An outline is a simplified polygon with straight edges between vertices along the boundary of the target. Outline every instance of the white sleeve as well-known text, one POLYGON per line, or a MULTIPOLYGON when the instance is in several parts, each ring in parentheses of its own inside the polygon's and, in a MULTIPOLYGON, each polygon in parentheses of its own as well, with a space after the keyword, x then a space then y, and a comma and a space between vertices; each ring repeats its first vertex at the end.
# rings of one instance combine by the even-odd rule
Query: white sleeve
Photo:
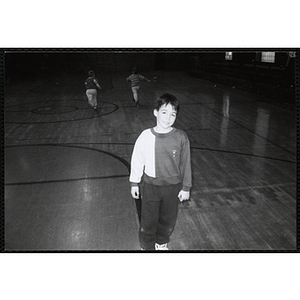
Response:
POLYGON ((144 170, 145 164, 144 150, 143 135, 141 134, 136 141, 133 151, 131 161, 131 168, 129 181, 133 183, 139 183, 143 174, 144 170))

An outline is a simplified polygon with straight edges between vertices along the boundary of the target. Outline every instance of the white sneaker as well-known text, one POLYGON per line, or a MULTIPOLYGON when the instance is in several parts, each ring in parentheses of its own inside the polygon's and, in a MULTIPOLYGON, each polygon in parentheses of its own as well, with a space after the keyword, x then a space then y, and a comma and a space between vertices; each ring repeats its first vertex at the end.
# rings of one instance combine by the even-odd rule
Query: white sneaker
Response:
POLYGON ((168 246, 167 243, 163 244, 157 244, 156 242, 155 246, 155 250, 166 251, 164 250, 169 250, 167 246, 168 246))

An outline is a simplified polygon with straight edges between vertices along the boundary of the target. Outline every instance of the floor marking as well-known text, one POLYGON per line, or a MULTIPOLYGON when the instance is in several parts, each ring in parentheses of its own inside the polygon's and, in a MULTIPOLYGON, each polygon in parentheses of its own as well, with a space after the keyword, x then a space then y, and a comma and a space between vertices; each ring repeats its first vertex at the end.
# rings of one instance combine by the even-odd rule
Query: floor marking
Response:
POLYGON ((250 186, 231 188, 205 188, 200 191, 194 193, 197 193, 195 194, 212 193, 231 193, 234 191, 243 191, 251 189, 261 189, 265 188, 282 187, 287 187, 291 186, 296 188, 296 182, 294 183, 286 183, 272 184, 262 185, 250 186))

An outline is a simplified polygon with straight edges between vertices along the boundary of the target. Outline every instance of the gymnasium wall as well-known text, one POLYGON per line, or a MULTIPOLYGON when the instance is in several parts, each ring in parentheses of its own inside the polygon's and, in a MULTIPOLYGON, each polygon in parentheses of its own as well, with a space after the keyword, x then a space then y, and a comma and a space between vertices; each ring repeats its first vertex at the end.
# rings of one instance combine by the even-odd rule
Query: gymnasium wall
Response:
POLYGON ((247 80, 273 86, 279 86, 285 88, 290 88, 295 82, 295 58, 290 56, 289 51, 275 52, 275 62, 272 63, 268 62, 262 62, 261 58, 262 54, 262 51, 249 52, 251 51, 232 52, 232 60, 225 60, 225 51, 221 52, 213 52, 202 53, 198 55, 196 53, 191 59, 191 65, 193 65, 190 71, 190 75, 204 75, 213 74, 223 76, 225 81, 225 77, 247 80))
POLYGON ((140 71, 153 71, 157 70, 164 71, 189 71, 189 65, 188 67, 190 53, 181 53, 178 51, 133 51, 111 51, 107 50, 98 52, 74 51, 31 52, 23 51, 18 52, 14 51, 5 54, 5 72, 6 78, 10 78, 11 81, 16 80, 28 80, 42 77, 53 76, 64 73, 82 73, 86 74, 88 70, 93 69, 97 72, 130 72, 134 66, 140 71))
POLYGON ((294 52, 284 51, 275 51, 275 62, 266 62, 262 61, 262 51, 240 51, 232 52, 232 60, 225 59, 225 51, 205 52, 200 53, 195 53, 190 56, 190 69, 188 72, 189 75, 214 82, 223 84, 231 87, 245 90, 259 94, 268 97, 275 98, 295 104, 295 61, 294 52))
POLYGON ((118 72, 123 71, 130 72, 135 65, 140 71, 150 70, 154 70, 154 53, 143 53, 102 51, 100 52, 17 52, 5 53, 5 78, 12 82, 13 81, 24 81, 39 78, 44 78, 61 74, 77 74, 84 73, 85 76, 88 70, 92 69, 96 71, 96 73, 104 72, 118 72))
POLYGON ((43 51, 14 51, 5 53, 5 83, 10 83, 30 80, 45 79, 62 74, 81 74, 85 76, 88 70, 93 69, 98 73, 117 72, 130 72, 135 65, 141 73, 145 71, 182 71, 196 77, 252 91, 265 91, 265 95, 285 97, 287 92, 291 95, 295 95, 295 58, 291 57, 290 51, 277 51, 274 63, 261 62, 262 51, 232 51, 232 60, 225 60, 225 51, 195 50, 161 50, 157 51, 149 50, 132 51, 128 50, 116 51, 109 50, 95 51, 43 51))

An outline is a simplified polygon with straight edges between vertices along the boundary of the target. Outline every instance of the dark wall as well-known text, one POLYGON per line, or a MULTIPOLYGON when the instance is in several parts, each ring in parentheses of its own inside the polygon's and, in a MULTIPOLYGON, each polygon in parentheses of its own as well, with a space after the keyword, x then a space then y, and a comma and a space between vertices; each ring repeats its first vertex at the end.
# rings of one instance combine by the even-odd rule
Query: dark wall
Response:
POLYGON ((261 62, 261 51, 241 51, 233 52, 232 60, 225 60, 225 51, 221 52, 208 52, 196 54, 190 58, 191 62, 191 74, 193 73, 197 75, 206 74, 216 74, 220 76, 226 77, 234 79, 245 80, 264 84, 272 86, 279 86, 285 88, 289 88, 295 84, 295 58, 291 57, 289 51, 275 51, 275 62, 273 63, 261 62))
POLYGON ((232 60, 225 60, 225 50, 223 51, 213 51, 215 52, 208 51, 194 52, 194 56, 199 58, 198 63, 198 67, 211 66, 209 67, 216 66, 249 66, 247 67, 256 66, 261 66, 269 68, 279 68, 284 69, 282 68, 292 67, 290 56, 290 51, 275 51, 275 63, 269 63, 261 62, 261 58, 263 50, 257 51, 232 51, 233 55, 232 60))
POLYGON ((189 51, 171 50, 147 51, 143 50, 135 51, 108 51, 60 51, 30 52, 26 51, 5 53, 5 75, 6 81, 28 80, 53 76, 63 73, 67 73, 86 74, 88 70, 93 69, 97 72, 130 72, 134 66, 140 71, 182 71, 201 76, 204 74, 216 74, 223 77, 243 79, 251 81, 262 82, 269 85, 288 87, 295 83, 295 59, 291 58, 288 51, 280 51, 276 52, 276 59, 275 63, 265 63, 261 62, 261 51, 233 51, 233 60, 225 60, 225 51, 211 51, 193 50, 189 51))
POLYGON ((153 53, 131 53, 106 51, 108 52, 24 52, 14 52, 5 54, 5 74, 6 80, 27 80, 52 76, 64 73, 71 73, 78 74, 82 73, 86 74, 88 70, 92 69, 96 71, 96 73, 104 72, 131 71, 133 67, 137 67, 139 71, 150 70, 154 70, 154 62, 155 58, 153 53))
POLYGON ((123 71, 130 72, 133 67, 137 67, 139 71, 189 71, 190 68, 189 63, 190 52, 174 51, 165 51, 161 50, 159 51, 88 51, 65 51, 25 52, 10 52, 5 54, 5 72, 6 78, 14 79, 27 80, 41 77, 54 76, 63 73, 82 73, 86 74, 88 70, 93 69, 97 72, 121 72, 123 71))

